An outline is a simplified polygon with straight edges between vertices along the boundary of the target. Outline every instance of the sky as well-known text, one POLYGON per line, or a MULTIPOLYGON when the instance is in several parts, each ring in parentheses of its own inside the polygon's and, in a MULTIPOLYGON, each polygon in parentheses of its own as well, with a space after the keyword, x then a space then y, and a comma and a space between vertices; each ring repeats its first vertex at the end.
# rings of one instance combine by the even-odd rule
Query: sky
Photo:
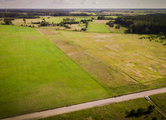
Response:
POLYGON ((8 8, 38 8, 49 9, 74 8, 80 9, 97 8, 106 8, 104 9, 111 8, 109 9, 118 8, 127 8, 131 9, 136 8, 166 8, 166 0, 0 0, 0 7, 1 9, 8 8))

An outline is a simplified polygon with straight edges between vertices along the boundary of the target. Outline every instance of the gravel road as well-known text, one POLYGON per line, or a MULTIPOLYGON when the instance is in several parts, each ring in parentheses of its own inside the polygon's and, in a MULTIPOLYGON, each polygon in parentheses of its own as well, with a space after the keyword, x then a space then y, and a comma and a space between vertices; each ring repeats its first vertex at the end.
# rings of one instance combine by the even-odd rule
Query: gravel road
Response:
POLYGON ((146 96, 152 95, 155 94, 164 93, 166 92, 166 88, 159 88, 161 89, 156 89, 142 92, 130 94, 117 97, 110 98, 101 100, 95 101, 84 103, 79 104, 66 107, 58 108, 50 110, 42 111, 43 112, 38 112, 22 115, 8 118, 4 119, 1 120, 31 120, 36 119, 43 118, 51 116, 53 116, 66 113, 76 111, 85 109, 89 108, 93 108, 93 107, 105 105, 109 104, 114 103, 125 101, 127 101, 133 99, 140 98, 146 96))

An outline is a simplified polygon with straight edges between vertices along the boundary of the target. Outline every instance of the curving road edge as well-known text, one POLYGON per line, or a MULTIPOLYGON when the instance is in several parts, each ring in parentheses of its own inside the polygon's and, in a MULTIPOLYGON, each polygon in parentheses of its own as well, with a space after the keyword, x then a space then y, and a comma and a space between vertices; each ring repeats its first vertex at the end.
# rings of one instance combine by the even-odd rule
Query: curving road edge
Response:
POLYGON ((146 96, 162 93, 165 93, 166 91, 166 87, 164 88, 156 89, 142 92, 130 94, 117 97, 110 98, 101 100, 95 101, 79 104, 66 107, 59 108, 55 109, 49 110, 38 112, 22 115, 8 118, 2 119, 3 120, 31 120, 36 119, 43 118, 51 116, 53 116, 57 115, 71 112, 85 109, 89 108, 93 108, 93 107, 105 105, 109 104, 114 103, 125 101, 127 101, 133 99, 140 98, 146 96))

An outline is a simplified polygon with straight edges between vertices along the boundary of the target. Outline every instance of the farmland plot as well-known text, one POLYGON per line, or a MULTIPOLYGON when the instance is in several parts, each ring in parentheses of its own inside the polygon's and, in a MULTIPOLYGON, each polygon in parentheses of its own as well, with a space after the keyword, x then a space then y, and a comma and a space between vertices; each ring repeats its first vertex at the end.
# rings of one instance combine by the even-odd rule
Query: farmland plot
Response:
POLYGON ((52 42, 71 58, 81 66, 99 82, 102 86, 108 90, 111 96, 115 96, 145 90, 163 87, 165 87, 166 83, 166 67, 165 65, 166 57, 165 55, 166 49, 161 43, 151 42, 147 40, 140 40, 138 35, 133 35, 109 33, 88 33, 78 32, 60 31, 56 31, 53 29, 37 29, 41 32, 52 42))
POLYGON ((0 35, 1 39, 0 50, 0 109, 0 118, 2 118, 31 112, 44 110, 53 108, 58 107, 85 102, 108 97, 107 91, 94 79, 78 65, 72 60, 68 57, 59 49, 48 40, 41 34, 33 28, 22 27, 16 26, 7 26, 3 25, 5 26, 0 26, 0 35))

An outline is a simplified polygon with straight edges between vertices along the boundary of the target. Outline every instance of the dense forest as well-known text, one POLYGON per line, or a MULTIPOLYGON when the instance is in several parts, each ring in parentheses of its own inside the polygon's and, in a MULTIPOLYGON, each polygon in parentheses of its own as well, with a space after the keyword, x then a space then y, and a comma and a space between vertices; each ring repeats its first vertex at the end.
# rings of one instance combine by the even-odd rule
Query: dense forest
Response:
POLYGON ((125 16, 116 18, 115 21, 116 24, 119 24, 128 28, 128 32, 132 33, 143 34, 157 34, 161 33, 166 34, 166 16, 165 14, 161 15, 163 14, 159 15, 149 15, 133 16, 125 16))
POLYGON ((31 13, 26 14, 16 13, 0 13, 0 18, 24 18, 29 19, 27 18, 31 19, 36 18, 41 18, 37 15, 39 14, 31 13))

